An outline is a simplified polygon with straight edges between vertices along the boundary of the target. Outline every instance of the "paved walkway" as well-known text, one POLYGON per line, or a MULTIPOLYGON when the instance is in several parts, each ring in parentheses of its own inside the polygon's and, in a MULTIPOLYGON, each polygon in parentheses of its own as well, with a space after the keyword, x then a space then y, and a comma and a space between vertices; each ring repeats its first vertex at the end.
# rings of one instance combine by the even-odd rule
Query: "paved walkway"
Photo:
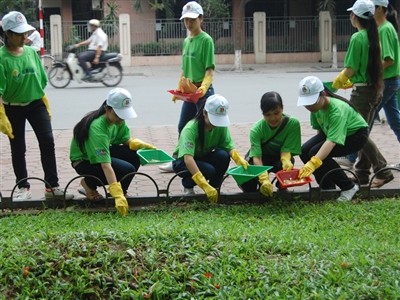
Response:
MULTIPOLYGON (((175 126, 151 126, 153 127, 131 128, 133 136, 153 144, 169 153, 173 152, 177 138, 177 131, 175 126)), ((60 185, 64 187, 73 177, 78 176, 70 165, 69 156, 69 146, 72 135, 72 130, 54 130, 57 161, 60 181, 60 185)), ((400 157, 399 144, 388 125, 375 125, 371 136, 382 152, 389 164, 400 163, 400 157)), ((0 190, 4 197, 9 197, 12 189, 15 183, 15 179, 11 163, 11 158, 8 140, 5 135, 0 135, 0 190)), ((39 151, 36 138, 31 130, 26 132, 27 150, 28 148, 26 157, 28 166, 29 176, 43 178, 43 173, 41 165, 39 151)), ((231 124, 231 133, 239 151, 243 156, 249 147, 248 134, 252 123, 231 124)), ((129 192, 132 196, 140 194, 142 196, 156 196, 156 191, 152 182, 144 176, 137 176, 131 185, 129 192)), ((168 183, 174 174, 168 173, 161 173, 156 165, 147 165, 141 167, 139 171, 150 175, 157 183, 160 189, 165 189, 168 183)), ((42 182, 35 180, 31 180, 33 198, 39 199, 43 197, 43 186, 42 182)), ((231 177, 224 182, 221 192, 230 193, 241 192, 231 177)), ((307 123, 302 123, 302 142, 306 141, 315 133, 307 123)), ((176 178, 171 186, 171 195, 177 195, 181 194, 181 189, 180 180, 176 178)), ((80 197, 76 190, 79 188, 79 179, 70 186, 69 191, 74 193, 76 197, 80 197)), ((386 186, 400 187, 400 174, 395 172, 396 179, 386 186)), ((297 157, 295 166, 302 166, 301 162, 297 157)), ((316 186, 314 181, 312 186, 316 186)))
MULTIPOLYGON (((318 63, 300 64, 279 64, 243 65, 242 71, 234 70, 234 65, 218 65, 216 72, 270 73, 313 72, 336 72, 326 64, 318 63)), ((177 140, 177 131, 176 126, 152 126, 150 127, 131 128, 132 135, 153 144, 169 153, 173 153, 177 140)), ((66 130, 54 130, 57 162, 61 187, 65 187, 71 179, 77 176, 69 161, 69 147, 72 136, 72 129, 66 130)), ((400 163, 400 149, 399 144, 389 126, 387 124, 374 126, 371 136, 380 149, 389 164, 400 163)), ((0 191, 4 197, 9 197, 15 184, 15 178, 11 163, 11 157, 8 139, 5 135, 0 134, 0 191)), ((26 157, 29 177, 44 178, 40 160, 40 156, 36 138, 33 132, 28 130, 26 133, 27 151, 26 157)), ((152 76, 175 73, 179 66, 137 66, 123 69, 126 75, 141 76, 152 76)), ((236 143, 237 148, 242 155, 248 150, 249 144, 248 135, 252 123, 237 123, 231 125, 231 133, 236 143)), ((130 195, 153 196, 157 195, 152 181, 143 176, 136 176, 132 183, 129 191, 130 195)), ((166 189, 168 183, 175 174, 167 173, 160 173, 157 165, 147 165, 141 167, 139 171, 148 174, 156 181, 160 189, 166 189)), ((38 199, 43 198, 43 183, 37 180, 30 180, 33 198, 38 199)), ((240 192, 234 180, 229 177, 222 186, 221 192, 231 193, 240 192)), ((302 122, 302 142, 306 141, 315 133, 306 122, 302 122)), ((181 195, 182 189, 178 177, 171 185, 171 195, 181 195)), ((79 186, 79 180, 75 180, 67 190, 74 193, 76 197, 81 197, 77 192, 79 186)), ((400 186, 400 174, 395 174, 396 179, 386 187, 393 186, 397 188, 400 186)), ((303 166, 300 159, 296 158, 295 167, 303 166)), ((315 181, 311 185, 316 186, 315 181)))

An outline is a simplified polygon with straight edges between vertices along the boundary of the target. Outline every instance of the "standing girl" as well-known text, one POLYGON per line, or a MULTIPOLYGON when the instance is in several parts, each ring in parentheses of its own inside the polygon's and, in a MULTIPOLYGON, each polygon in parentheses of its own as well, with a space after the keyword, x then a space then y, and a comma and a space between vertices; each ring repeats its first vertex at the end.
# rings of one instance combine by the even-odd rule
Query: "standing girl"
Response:
MULTIPOLYGON (((2 20, 2 27, 5 35, 4 46, 0 48, 0 125, 1 131, 9 135, 13 167, 18 187, 14 199, 25 200, 31 198, 30 185, 27 179, 28 175, 25 156, 26 149, 25 134, 25 123, 29 122, 38 140, 42 165, 44 173, 44 179, 51 186, 46 186, 45 193, 45 198, 57 197, 64 197, 64 191, 59 186, 56 164, 55 147, 50 118, 50 111, 47 99, 45 96, 44 89, 47 83, 47 77, 39 57, 34 49, 24 45, 28 32, 35 29, 28 24, 25 17, 21 12, 13 11, 5 15, 2 20)), ((73 195, 66 194, 66 199, 72 199, 73 195)))
POLYGON ((237 165, 241 165, 246 169, 248 165, 247 161, 243 159, 235 149, 228 127, 230 123, 228 115, 229 105, 228 101, 223 96, 215 94, 209 97, 206 101, 204 107, 200 109, 195 118, 187 123, 180 135, 178 145, 175 151, 178 159, 173 162, 173 170, 177 173, 184 171, 189 171, 181 174, 185 195, 194 195, 193 187, 197 184, 206 194, 211 203, 216 203, 218 200, 218 193, 216 189, 220 186, 224 175, 229 166, 230 158, 234 160, 237 165))
MULTIPOLYGON (((357 109, 369 124, 373 123, 376 109, 381 102, 383 90, 383 70, 382 66, 380 45, 378 31, 374 18, 375 7, 372 1, 368 0, 357 0, 354 4, 348 11, 351 11, 350 16, 351 23, 358 31, 352 35, 345 59, 344 64, 345 67, 339 75, 333 81, 333 88, 337 89, 346 87, 350 80, 353 84, 353 88, 350 101, 357 109)), ((387 163, 385 159, 377 147, 370 138, 358 154, 359 159, 355 166, 355 170, 361 184, 368 184, 371 164, 375 173, 386 167, 387 163)), ((393 175, 390 170, 386 170, 377 175, 371 187, 379 187, 393 179, 393 175)))
MULTIPOLYGON (((209 96, 214 94, 214 90, 212 84, 215 66, 214 51, 214 43, 212 38, 205 32, 201 28, 203 21, 203 9, 196 1, 190 1, 183 8, 180 20, 183 20, 185 26, 188 31, 188 35, 183 43, 182 58, 182 72, 179 80, 178 91, 184 79, 188 80, 195 85, 197 89, 196 93, 200 93, 200 98, 196 104, 184 101, 182 105, 180 117, 178 125, 178 133, 180 134, 185 125, 192 119, 203 105, 205 101, 209 96)), ((172 171, 172 164, 168 163, 159 167, 163 171, 172 171)), ((177 99, 173 97, 173 102, 177 99)))
POLYGON ((132 106, 132 99, 130 94, 127 90, 120 88, 115 88, 109 92, 106 100, 98 110, 88 113, 74 128, 73 132, 74 136, 70 148, 70 158, 72 166, 79 175, 91 175, 99 178, 102 182, 90 177, 86 177, 81 180, 81 184, 85 191, 88 200, 101 200, 103 197, 97 191, 97 186, 104 184, 109 184, 109 192, 114 199, 116 208, 121 215, 126 215, 128 212, 128 205, 125 195, 134 176, 129 176, 120 182, 123 177, 138 170, 140 166, 140 161, 136 151, 139 149, 154 149, 155 147, 140 140, 131 138, 129 128, 124 120, 138 117, 132 106))
POLYGON ((368 138, 368 124, 357 111, 342 99, 325 89, 320 79, 313 76, 308 76, 301 80, 299 84, 299 95, 297 105, 303 106, 311 112, 311 127, 319 132, 304 144, 303 143, 301 158, 305 165, 300 169, 299 176, 301 179, 307 177, 314 173, 315 178, 323 189, 334 189, 336 184, 342 191, 337 201, 350 201, 360 188, 348 178, 344 172, 333 158, 343 156, 360 150, 366 142, 368 138), (323 183, 321 180, 330 170, 339 169, 326 177, 323 183))
POLYGON ((400 78, 399 80, 400 70, 399 43, 398 34, 398 26, 397 13, 389 3, 388 0, 373 0, 375 7, 375 18, 378 28, 381 45, 384 72, 383 76, 384 80, 384 90, 381 104, 377 108, 376 115, 383 108, 389 125, 395 134, 400 143, 400 114, 397 93, 400 87, 400 78))

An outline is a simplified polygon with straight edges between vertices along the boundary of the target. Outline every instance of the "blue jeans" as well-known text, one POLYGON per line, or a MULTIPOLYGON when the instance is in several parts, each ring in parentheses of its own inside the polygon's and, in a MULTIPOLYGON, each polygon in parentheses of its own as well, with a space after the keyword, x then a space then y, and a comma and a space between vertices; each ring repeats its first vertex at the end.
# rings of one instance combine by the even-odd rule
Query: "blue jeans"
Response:
MULTIPOLYGON (((95 50, 89 50, 79 54, 78 57, 79 64, 83 70, 85 74, 89 76, 91 73, 90 74, 90 69, 88 66, 87 62, 91 63, 95 58, 96 52, 95 50)), ((103 55, 103 52, 102 53, 103 55)))
MULTIPOLYGON (((228 168, 230 161, 230 156, 228 152, 224 150, 214 150, 214 151, 200 158, 195 157, 195 161, 200 171, 203 175, 209 182, 209 184, 215 188, 219 188, 221 184, 223 178, 228 168)), ((196 184, 192 179, 192 175, 188 172, 187 172, 179 176, 182 177, 182 185, 186 188, 193 188, 196 184)), ((183 158, 178 160, 173 161, 173 170, 177 173, 187 170, 186 165, 184 162, 183 158)))
POLYGON ((178 125, 178 133, 180 134, 184 127, 189 121, 195 117, 198 111, 203 105, 208 97, 214 94, 214 89, 212 85, 211 85, 204 97, 200 98, 196 104, 189 102, 183 101, 182 107, 181 110, 180 119, 178 125))
POLYGON ((385 79, 384 82, 384 89, 382 101, 378 107, 376 111, 376 115, 378 115, 380 110, 383 108, 387 119, 388 124, 395 134, 400 143, 400 113, 398 103, 398 98, 397 93, 400 87, 400 79, 396 77, 397 78, 385 79))
POLYGON ((44 180, 49 183, 53 187, 58 187, 59 185, 56 165, 55 146, 49 114, 42 100, 38 99, 26 106, 18 106, 4 105, 5 110, 13 129, 14 139, 10 139, 10 143, 13 167, 16 178, 16 182, 21 181, 18 185, 19 188, 29 188, 30 184, 27 180, 21 180, 28 177, 28 175, 25 155, 26 151, 25 130, 26 119, 29 122, 37 138, 40 151, 41 162, 44 173, 44 180))
MULTIPOLYGON (((128 146, 124 145, 110 145, 111 165, 118 181, 122 181, 121 180, 124 176, 130 173, 138 171, 140 164, 140 160, 135 150, 130 150, 128 146)), ((80 175, 90 175, 95 176, 102 181, 103 185, 107 185, 107 181, 100 163, 95 164, 91 164, 90 162, 85 160, 76 165, 75 168, 76 172, 80 175)), ((91 189, 95 190, 97 186, 101 186, 100 182, 94 178, 90 177, 85 177, 85 182, 91 189)), ((133 178, 133 175, 125 178, 121 183, 122 188, 125 193, 128 189, 130 184, 133 178)))
MULTIPOLYGON (((368 139, 368 128, 362 128, 352 135, 346 137, 344 145, 338 145, 337 143, 329 154, 324 160, 321 166, 315 170, 314 175, 317 181, 323 189, 334 189, 336 184, 343 192, 354 187, 354 183, 348 177, 344 171, 340 167, 333 157, 341 157, 360 150, 366 143, 368 139), (334 169, 340 169, 333 172, 325 178, 321 186, 321 180, 327 173, 334 169)), ((326 141, 326 137, 324 133, 320 132, 302 145, 302 153, 300 157, 303 163, 307 163, 319 150, 324 142, 326 141)))

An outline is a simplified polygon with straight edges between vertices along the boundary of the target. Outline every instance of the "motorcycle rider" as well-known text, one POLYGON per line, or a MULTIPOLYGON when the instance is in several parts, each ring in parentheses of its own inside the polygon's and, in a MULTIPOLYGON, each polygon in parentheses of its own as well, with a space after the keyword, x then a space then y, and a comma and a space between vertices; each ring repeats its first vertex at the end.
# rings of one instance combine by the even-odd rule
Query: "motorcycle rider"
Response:
POLYGON ((88 67, 87 62, 94 64, 98 64, 103 53, 107 51, 108 45, 108 37, 106 33, 101 29, 100 25, 100 21, 96 19, 91 19, 89 22, 90 29, 92 33, 90 37, 86 40, 79 43, 75 44, 75 47, 81 47, 79 46, 89 45, 87 51, 80 53, 78 57, 79 63, 85 73, 85 74, 82 80, 90 80, 92 76, 88 67))

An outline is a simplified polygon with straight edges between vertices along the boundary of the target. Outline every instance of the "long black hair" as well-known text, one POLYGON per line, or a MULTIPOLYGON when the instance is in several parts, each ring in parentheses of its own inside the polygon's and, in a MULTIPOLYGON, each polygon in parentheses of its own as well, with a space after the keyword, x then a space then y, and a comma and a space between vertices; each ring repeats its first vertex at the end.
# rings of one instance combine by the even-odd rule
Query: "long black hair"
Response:
POLYGON ((381 51, 378 31, 376 23, 372 15, 367 19, 357 17, 359 21, 361 26, 367 30, 368 39, 369 43, 368 62, 367 69, 367 82, 373 86, 379 94, 383 91, 383 69, 381 57, 381 51))
POLYGON ((342 101, 347 103, 350 106, 356 111, 359 112, 358 110, 352 102, 345 98, 333 92, 327 87, 324 84, 324 91, 327 95, 328 96, 342 101))
POLYGON ((198 135, 200 147, 202 150, 204 146, 205 132, 204 134, 205 128, 205 121, 203 112, 204 110, 206 100, 204 103, 202 104, 194 118, 194 121, 197 122, 198 130, 198 135))
POLYGON ((100 106, 98 110, 92 111, 86 114, 75 126, 73 130, 73 135, 77 142, 82 152, 84 152, 84 146, 85 142, 88 138, 89 129, 92 122, 106 112, 106 107, 109 107, 106 105, 106 101, 105 100, 101 106, 100 106))
POLYGON ((398 34, 399 30, 399 24, 397 16, 397 12, 391 4, 389 4, 387 8, 385 7, 383 7, 384 12, 386 16, 386 19, 392 24, 398 34))

